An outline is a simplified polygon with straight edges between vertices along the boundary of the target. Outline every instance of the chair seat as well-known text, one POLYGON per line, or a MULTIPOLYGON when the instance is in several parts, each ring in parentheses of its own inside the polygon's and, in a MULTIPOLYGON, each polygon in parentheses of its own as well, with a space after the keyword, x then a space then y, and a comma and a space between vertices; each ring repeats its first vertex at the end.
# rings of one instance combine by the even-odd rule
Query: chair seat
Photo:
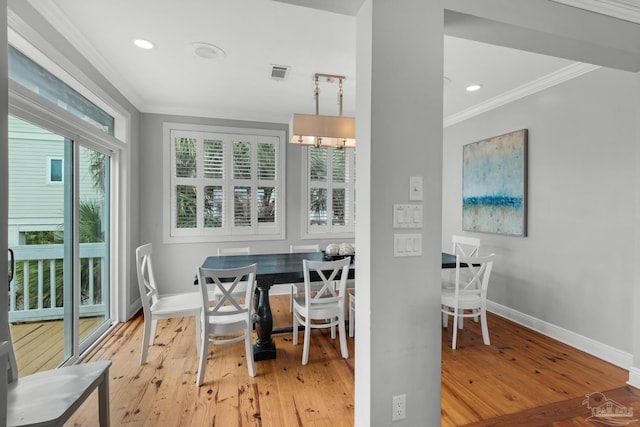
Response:
POLYGON ((167 314, 175 315, 176 311, 181 311, 185 312, 191 310, 196 314, 200 312, 201 308, 200 294, 196 292, 172 295, 164 295, 151 306, 152 313, 156 316, 160 316, 167 314))
MULTIPOLYGON (((480 295, 476 294, 460 294, 458 298, 458 308, 462 309, 473 308, 477 308, 481 301, 480 295)), ((448 289, 442 291, 441 304, 452 308, 455 304, 455 295, 454 290, 449 291, 448 289)))
POLYGON ((111 361, 98 361, 89 363, 71 366, 45 371, 20 378, 8 386, 7 405, 7 426, 49 425, 62 425, 61 421, 65 421, 84 401, 102 381, 108 382, 108 370, 111 365, 111 361), (55 424, 51 424, 52 420, 59 421, 55 424))
MULTIPOLYGON (((209 320, 211 334, 225 334, 235 332, 239 330, 243 329, 246 324, 247 317, 247 313, 238 313, 225 316, 220 316, 210 317, 209 320)), ((227 307, 223 307, 221 311, 225 311, 227 307)))
POLYGON ((297 307, 297 311, 304 317, 319 318, 329 318, 338 316, 340 313, 340 309, 337 301, 328 302, 325 304, 321 304, 315 303, 311 308, 310 313, 307 313, 305 302, 305 296, 294 298, 294 306, 297 307))

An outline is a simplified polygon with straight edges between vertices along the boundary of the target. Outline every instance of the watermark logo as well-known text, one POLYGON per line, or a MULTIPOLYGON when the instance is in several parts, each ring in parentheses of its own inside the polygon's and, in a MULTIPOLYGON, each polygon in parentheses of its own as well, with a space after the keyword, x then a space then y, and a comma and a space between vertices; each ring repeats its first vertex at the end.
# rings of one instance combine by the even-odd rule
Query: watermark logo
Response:
POLYGON ((633 408, 624 406, 617 402, 607 398, 602 392, 594 392, 586 395, 586 397, 581 404, 591 410, 591 415, 586 420, 591 422, 614 426, 624 426, 638 421, 638 419, 633 419, 633 408))

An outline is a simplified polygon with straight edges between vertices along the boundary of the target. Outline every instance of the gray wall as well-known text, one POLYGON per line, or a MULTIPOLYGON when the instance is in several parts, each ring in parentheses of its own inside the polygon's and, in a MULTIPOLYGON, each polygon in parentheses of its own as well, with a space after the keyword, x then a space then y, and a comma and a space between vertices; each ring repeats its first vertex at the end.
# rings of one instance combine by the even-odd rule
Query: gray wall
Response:
POLYGON ((489 299, 517 311, 629 353, 633 350, 629 326, 633 319, 635 201, 633 188, 637 168, 635 154, 638 139, 636 125, 638 113, 638 77, 632 73, 602 68, 582 76, 445 129, 443 161, 443 248, 450 248, 450 234, 473 234, 482 239, 482 253, 496 252, 498 257, 492 277, 489 299), (461 227, 462 145, 522 128, 529 128, 528 187, 528 236, 524 238, 462 232, 461 227))
POLYGON ((397 425, 436 426, 440 421, 440 257, 441 215, 443 10, 441 1, 405 0, 392 2, 368 0, 357 17, 357 195, 356 242, 358 246, 357 295, 357 310, 355 426, 391 425, 392 396, 406 394, 407 419, 397 425), (409 203, 410 176, 423 176, 423 228, 410 231, 422 234, 422 255, 415 257, 393 257, 394 235, 405 231, 392 228, 393 203, 409 203))

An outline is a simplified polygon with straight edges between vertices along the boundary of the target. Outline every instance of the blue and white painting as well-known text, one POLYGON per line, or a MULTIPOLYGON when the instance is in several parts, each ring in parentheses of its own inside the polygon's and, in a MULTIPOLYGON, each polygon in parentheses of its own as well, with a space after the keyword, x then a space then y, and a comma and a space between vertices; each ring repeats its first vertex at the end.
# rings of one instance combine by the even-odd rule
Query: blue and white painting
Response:
POLYGON ((463 149, 463 230, 521 236, 526 236, 526 184, 527 128, 514 132, 465 145, 463 149))

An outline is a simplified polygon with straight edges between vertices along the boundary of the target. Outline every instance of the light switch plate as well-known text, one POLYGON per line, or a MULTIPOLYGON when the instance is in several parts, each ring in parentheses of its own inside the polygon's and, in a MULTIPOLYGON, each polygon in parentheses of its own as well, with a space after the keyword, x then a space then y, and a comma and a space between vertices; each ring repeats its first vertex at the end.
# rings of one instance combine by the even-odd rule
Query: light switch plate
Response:
POLYGON ((410 179, 410 187, 409 200, 414 201, 421 201, 423 198, 423 180, 422 176, 411 176, 410 179))
POLYGON ((422 204, 393 204, 393 228, 422 228, 423 219, 422 204))
POLYGON ((394 257, 401 257, 422 256, 422 234, 413 234, 399 233, 394 235, 394 257))

